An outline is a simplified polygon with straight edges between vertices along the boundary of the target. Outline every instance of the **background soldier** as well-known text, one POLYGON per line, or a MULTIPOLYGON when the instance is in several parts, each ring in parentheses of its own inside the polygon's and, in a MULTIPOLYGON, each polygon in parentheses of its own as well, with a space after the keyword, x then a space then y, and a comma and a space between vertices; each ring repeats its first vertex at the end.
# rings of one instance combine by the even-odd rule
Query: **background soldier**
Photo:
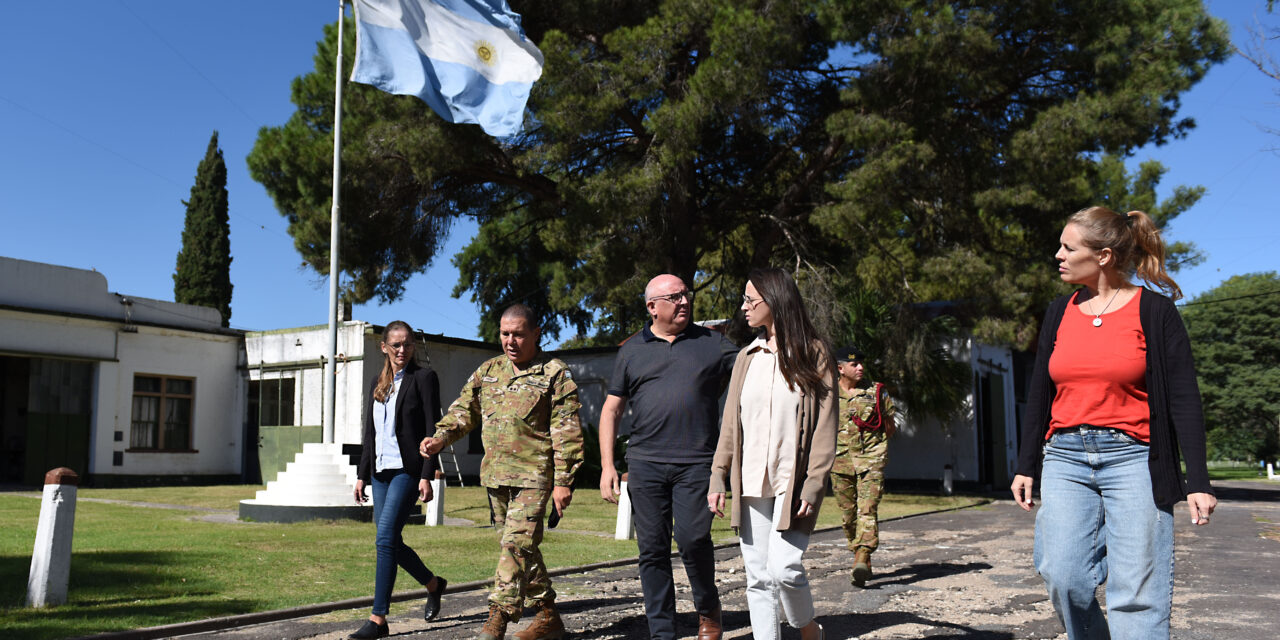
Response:
POLYGON ((579 421, 577 388, 564 361, 542 355, 537 348, 540 329, 529 308, 520 304, 507 308, 500 321, 500 340, 505 354, 484 362, 465 384, 460 395, 437 425, 435 437, 423 439, 419 453, 432 456, 476 427, 481 427, 485 454, 481 466, 481 484, 486 487, 495 523, 502 533, 500 554, 490 601, 489 617, 478 638, 482 640, 502 640, 508 621, 518 621, 526 604, 539 608, 530 626, 514 635, 517 640, 541 640, 563 637, 565 627, 554 605, 555 596, 539 547, 543 534, 545 509, 549 498, 560 515, 571 502, 573 477, 582 461, 582 435, 579 421))
POLYGON ((836 459, 830 475, 837 502, 843 513, 843 526, 850 550, 855 552, 852 583, 862 588, 872 576, 870 557, 878 545, 878 507, 883 493, 884 479, 883 470, 887 460, 887 442, 895 430, 894 407, 882 384, 866 379, 861 353, 855 347, 845 347, 836 352, 840 378, 840 424, 837 438, 836 459))

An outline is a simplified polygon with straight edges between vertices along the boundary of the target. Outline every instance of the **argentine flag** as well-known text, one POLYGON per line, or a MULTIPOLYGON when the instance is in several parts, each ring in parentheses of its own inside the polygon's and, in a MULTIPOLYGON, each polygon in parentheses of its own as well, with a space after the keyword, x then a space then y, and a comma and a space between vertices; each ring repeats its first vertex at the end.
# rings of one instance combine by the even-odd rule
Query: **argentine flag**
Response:
POLYGON ((539 50, 526 38, 520 24, 520 16, 508 7, 506 0, 354 0, 357 29, 357 51, 351 80, 371 85, 392 94, 417 96, 448 122, 479 124, 487 134, 497 137, 514 135, 520 131, 530 88, 542 73, 543 58, 539 50))

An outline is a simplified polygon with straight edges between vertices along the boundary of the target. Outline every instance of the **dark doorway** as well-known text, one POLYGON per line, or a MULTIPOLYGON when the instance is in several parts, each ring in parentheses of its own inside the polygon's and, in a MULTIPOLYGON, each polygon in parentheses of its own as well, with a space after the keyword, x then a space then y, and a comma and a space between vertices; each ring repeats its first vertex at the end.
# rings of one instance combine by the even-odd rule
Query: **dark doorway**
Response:
POLYGON ((25 358, 0 356, 0 483, 15 484, 22 482, 27 433, 27 420, 29 384, 29 359, 25 358))
POLYGON ((976 373, 978 431, 980 443, 979 450, 979 482, 989 488, 1007 485, 1011 480, 1007 472, 1007 445, 1004 387, 1004 375, 1000 373, 976 373))
POLYGON ((4 481, 40 486, 47 471, 59 467, 71 468, 83 477, 87 475, 90 447, 94 364, 89 362, 43 358, 0 357, 0 432, 3 436, 4 481))

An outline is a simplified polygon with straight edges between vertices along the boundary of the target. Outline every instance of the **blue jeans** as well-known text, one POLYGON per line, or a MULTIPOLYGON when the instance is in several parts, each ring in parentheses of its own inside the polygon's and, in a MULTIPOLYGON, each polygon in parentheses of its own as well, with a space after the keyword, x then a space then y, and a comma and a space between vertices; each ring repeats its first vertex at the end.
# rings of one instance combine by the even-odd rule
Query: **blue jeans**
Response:
POLYGON ((1046 582, 1048 593, 1071 640, 1169 638, 1173 577, 1173 513, 1154 504, 1148 465, 1148 446, 1116 430, 1082 427, 1068 433, 1055 433, 1046 445, 1041 484, 1042 505, 1037 515, 1034 554, 1035 567, 1046 582), (1107 618, 1103 616, 1096 594, 1097 587, 1106 583, 1107 618))
POLYGON ((691 589, 695 610, 702 615, 713 615, 721 605, 715 581, 714 548, 710 533, 712 516, 706 504, 710 480, 710 462, 694 463, 665 463, 628 459, 628 493, 631 501, 639 555, 638 565, 650 637, 654 640, 673 640, 677 637, 675 624, 676 604, 671 558, 671 544, 673 532, 691 589))
POLYGON ((397 566, 404 568, 410 575, 425 587, 434 576, 412 549, 405 544, 402 538, 402 531, 418 496, 418 480, 401 469, 376 472, 371 481, 373 500, 373 520, 376 526, 376 565, 374 601, 371 614, 385 616, 388 612, 391 597, 397 575, 397 566))

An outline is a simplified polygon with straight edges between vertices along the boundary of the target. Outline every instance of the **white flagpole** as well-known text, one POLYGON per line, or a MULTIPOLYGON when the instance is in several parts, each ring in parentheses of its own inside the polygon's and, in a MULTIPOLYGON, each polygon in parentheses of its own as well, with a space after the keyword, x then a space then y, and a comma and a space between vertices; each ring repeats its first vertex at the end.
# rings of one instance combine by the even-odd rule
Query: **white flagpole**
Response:
POLYGON ((322 430, 322 441, 327 444, 335 443, 337 329, 338 325, 339 257, 340 202, 339 198, 341 174, 340 160, 343 71, 343 57, 342 53, 344 12, 343 0, 339 0, 338 43, 335 67, 335 92, 334 137, 330 250, 328 323, 329 339, 324 370, 324 400, 322 430))

